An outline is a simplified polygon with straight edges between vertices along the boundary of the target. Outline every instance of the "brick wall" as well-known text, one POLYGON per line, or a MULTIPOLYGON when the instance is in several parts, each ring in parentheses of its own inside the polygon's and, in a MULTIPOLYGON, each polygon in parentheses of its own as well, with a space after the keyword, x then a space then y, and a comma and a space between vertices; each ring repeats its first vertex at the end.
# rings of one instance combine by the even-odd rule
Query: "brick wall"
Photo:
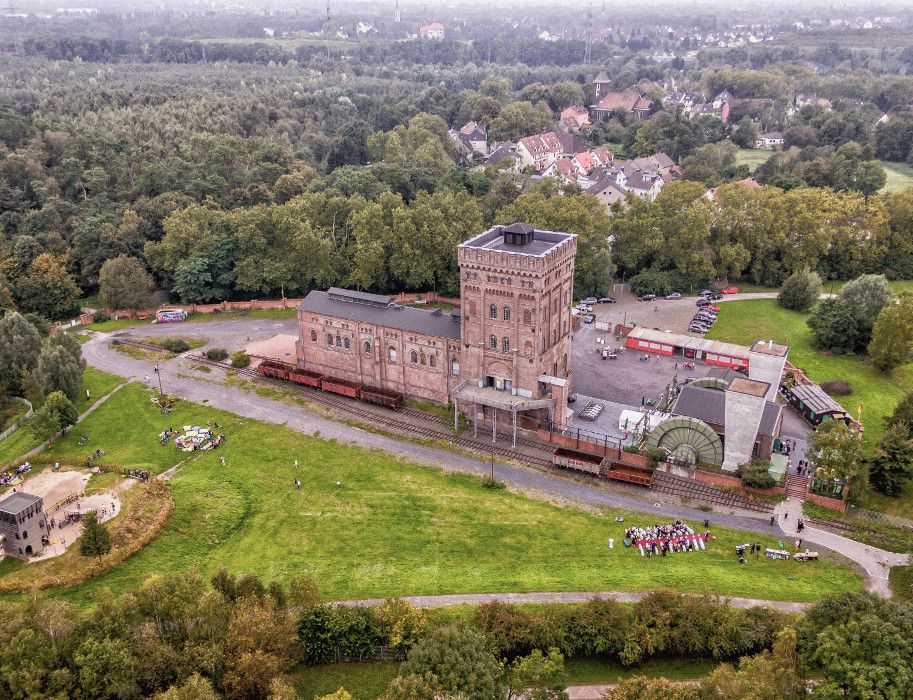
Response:
POLYGON ((735 488, 754 493, 770 496, 775 496, 785 494, 785 487, 775 487, 764 489, 743 486, 742 482, 739 478, 700 470, 695 470, 695 480, 728 489, 735 488))
POLYGON ((846 512, 846 503, 843 501, 838 499, 822 496, 809 491, 806 496, 806 500, 819 506, 843 513, 846 512))

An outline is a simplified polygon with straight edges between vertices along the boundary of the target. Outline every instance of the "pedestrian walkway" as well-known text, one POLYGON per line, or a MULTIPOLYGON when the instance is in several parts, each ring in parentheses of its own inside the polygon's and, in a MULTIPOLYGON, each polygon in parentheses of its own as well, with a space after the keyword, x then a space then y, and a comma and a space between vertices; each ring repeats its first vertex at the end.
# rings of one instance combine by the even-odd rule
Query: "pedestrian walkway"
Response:
POLYGON ((889 599, 892 595, 888 582, 890 569, 895 566, 902 566, 909 563, 910 555, 888 552, 839 535, 808 526, 803 529, 801 533, 796 533, 798 520, 802 513, 802 501, 795 498, 789 498, 776 506, 775 513, 778 524, 789 543, 801 536, 804 548, 812 549, 811 545, 816 545, 836 552, 858 564, 867 574, 867 590, 889 599))
MULTIPOLYGON (((599 591, 595 592, 542 592, 520 593, 476 593, 418 596, 401 596, 401 599, 416 607, 444 607, 456 605, 479 605, 496 601, 511 604, 584 603, 596 598, 623 603, 637 603, 651 592, 599 591)), ((743 609, 761 607, 773 608, 788 612, 801 612, 811 605, 806 603, 783 601, 775 601, 736 597, 724 598, 732 608, 743 609)), ((359 599, 336 601, 336 604, 354 607, 372 607, 383 603, 385 599, 359 599)))

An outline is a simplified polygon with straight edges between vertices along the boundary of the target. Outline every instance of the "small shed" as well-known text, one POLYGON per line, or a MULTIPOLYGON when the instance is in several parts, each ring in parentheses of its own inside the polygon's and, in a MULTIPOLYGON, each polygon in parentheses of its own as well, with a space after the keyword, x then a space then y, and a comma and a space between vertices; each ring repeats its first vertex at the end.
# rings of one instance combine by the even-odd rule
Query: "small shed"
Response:
POLYGON ((848 424, 853 420, 849 413, 817 384, 807 383, 809 384, 798 384, 790 388, 787 395, 790 404, 799 411, 802 416, 810 423, 816 426, 828 420, 842 420, 848 424))

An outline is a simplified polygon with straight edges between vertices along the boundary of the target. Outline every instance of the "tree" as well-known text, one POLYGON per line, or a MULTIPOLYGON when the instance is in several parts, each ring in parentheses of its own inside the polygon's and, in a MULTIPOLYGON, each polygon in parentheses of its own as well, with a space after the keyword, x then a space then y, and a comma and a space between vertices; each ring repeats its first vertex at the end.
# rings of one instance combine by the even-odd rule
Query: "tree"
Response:
POLYGON ((83 516, 84 530, 80 540, 80 553, 84 556, 91 556, 100 557, 108 553, 111 548, 111 539, 110 534, 105 526, 98 521, 96 513, 89 511, 83 516))
POLYGON ((816 466, 814 479, 842 479, 850 482, 855 500, 861 496, 866 484, 865 453, 862 443, 858 436, 842 420, 829 420, 819 425, 812 437, 810 453, 816 466))
POLYGON ((80 291, 75 282, 58 259, 48 253, 42 253, 31 264, 26 273, 16 286, 15 291, 17 306, 24 312, 36 312, 51 320, 59 320, 72 317, 79 313, 80 307, 79 303, 80 291))
POLYGON ((16 396, 20 391, 23 372, 34 370, 37 364, 42 344, 41 337, 33 325, 20 314, 16 312, 10 312, 0 317, 0 390, 16 396))
POLYGON ((859 163, 853 171, 852 176, 852 188, 863 193, 867 200, 872 195, 878 192, 885 184, 887 180, 887 174, 885 169, 880 162, 873 160, 867 160, 859 163))
POLYGON ((537 134, 551 124, 551 116, 547 105, 541 102, 534 104, 528 101, 512 102, 504 107, 489 125, 488 135, 491 140, 498 141, 503 141, 507 140, 516 141, 523 137, 537 134))
POLYGON ((890 417, 885 420, 885 427, 889 428, 893 426, 903 426, 913 434, 913 391, 910 391, 901 399, 895 407, 890 417))
POLYGON ((885 276, 873 274, 864 274, 846 283, 840 291, 839 298, 854 317, 866 343, 881 309, 893 299, 894 295, 885 276))
POLYGON ((151 296, 155 288, 154 281, 144 265, 139 259, 122 254, 116 258, 107 260, 102 266, 99 275, 100 297, 107 308, 114 309, 140 309, 149 307, 151 296))
POLYGON ((822 282, 820 276, 816 273, 805 269, 796 272, 786 279, 777 297, 779 305, 787 309, 798 311, 805 311, 812 307, 818 300, 822 292, 822 282))
POLYGON ((434 691, 452 694, 462 693, 467 697, 479 700, 501 700, 503 692, 499 664, 489 650, 485 637, 463 625, 449 625, 440 628, 416 644, 410 651, 400 670, 400 677, 416 676, 421 677, 434 676, 434 691))
POLYGON ((564 658, 557 648, 552 647, 545 656, 538 648, 527 656, 518 659, 510 666, 509 679, 508 700, 514 700, 522 697, 528 700, 567 700, 567 675, 564 665, 564 658))
POLYGON ((649 678, 645 676, 639 675, 621 681, 609 690, 604 697, 604 700, 699 700, 700 696, 697 688, 690 684, 672 681, 665 678, 649 678))
POLYGON ((738 670, 727 664, 723 664, 715 669, 711 676, 703 682, 701 690, 706 697, 724 700, 787 700, 805 697, 805 689, 798 672, 797 636, 794 629, 787 627, 780 631, 771 651, 766 650, 759 655, 752 657, 744 657, 740 660, 738 670))
POLYGON ((906 427, 899 425, 893 425, 885 432, 868 461, 869 477, 874 489, 886 495, 895 497, 901 495, 906 485, 913 476, 913 437, 906 427))
POLYGON ((78 412, 74 404, 60 391, 55 391, 48 395, 43 405, 34 414, 30 420, 30 428, 35 435, 46 440, 58 432, 64 431, 78 421, 78 412))
POLYGON ((817 348, 831 351, 837 353, 846 353, 853 352, 858 345, 861 332, 855 316, 845 303, 840 299, 826 299, 820 303, 806 321, 812 332, 812 342, 817 348))
POLYGON ((890 303, 882 308, 875 323, 868 349, 874 365, 883 372, 888 373, 908 360, 913 352, 913 294, 903 294, 897 303, 890 303))
POLYGON ((746 116, 739 121, 732 135, 731 140, 739 147, 747 149, 754 149, 759 131, 751 118, 746 116))
POLYGON ((109 638, 103 639, 88 638, 78 647, 73 658, 74 665, 84 697, 89 697, 107 700, 139 696, 139 691, 136 681, 137 663, 126 640, 109 638))
POLYGON ((56 391, 60 391, 72 402, 76 402, 81 395, 83 382, 81 358, 75 357, 63 346, 55 343, 48 343, 41 351, 34 377, 44 394, 48 395, 56 391))
POLYGON ((214 690, 211 682, 199 674, 195 672, 188 677, 182 684, 172 686, 167 690, 154 696, 154 700, 219 700, 219 696, 214 690))

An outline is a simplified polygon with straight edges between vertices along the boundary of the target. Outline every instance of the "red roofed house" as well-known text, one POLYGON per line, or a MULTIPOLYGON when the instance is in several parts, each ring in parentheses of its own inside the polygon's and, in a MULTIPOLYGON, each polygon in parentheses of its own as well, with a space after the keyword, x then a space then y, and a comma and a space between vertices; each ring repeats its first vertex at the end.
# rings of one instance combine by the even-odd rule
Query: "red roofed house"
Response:
POLYGON ((444 25, 438 22, 433 22, 429 24, 421 26, 419 30, 420 36, 424 39, 444 39, 445 29, 444 25))
POLYGON ((633 116, 637 119, 644 119, 648 117, 652 106, 652 102, 636 92, 608 92, 595 104, 591 106, 592 115, 594 120, 601 120, 609 117, 613 111, 617 109, 633 116))
POLYGON ((560 119, 561 123, 568 129, 573 130, 579 129, 590 124, 589 117, 589 112, 583 105, 573 105, 565 109, 561 112, 560 119))
POLYGON ((579 172, 571 158, 558 158, 542 171, 543 176, 551 176, 558 177, 565 182, 570 183, 576 182, 579 172))
POLYGON ((574 155, 572 162, 581 175, 585 175, 590 173, 599 164, 590 152, 582 152, 574 155))
POLYGON ((562 155, 562 146, 557 136, 553 131, 520 139, 517 146, 518 165, 520 169, 531 165, 537 172, 541 172, 562 155))
POLYGON ((614 161, 614 154, 608 150, 606 146, 602 146, 590 152, 590 155, 595 158, 599 165, 605 167, 611 166, 614 161))

